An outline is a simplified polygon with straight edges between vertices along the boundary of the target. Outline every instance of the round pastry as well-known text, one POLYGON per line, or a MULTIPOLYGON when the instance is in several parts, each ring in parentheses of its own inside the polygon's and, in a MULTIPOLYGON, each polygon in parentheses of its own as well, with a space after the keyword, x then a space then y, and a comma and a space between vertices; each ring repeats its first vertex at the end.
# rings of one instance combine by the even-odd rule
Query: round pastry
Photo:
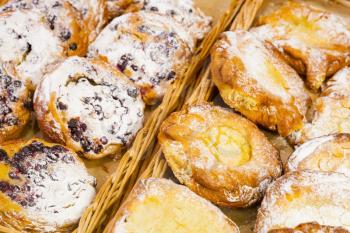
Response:
POLYGON ((159 136, 159 142, 166 159, 176 177, 193 191, 218 205, 230 207, 247 207, 261 199, 268 185, 275 179, 281 175, 282 169, 278 151, 273 146, 264 135, 253 123, 230 111, 207 104, 191 106, 184 110, 173 114, 162 124, 159 136))
POLYGON ((61 42, 48 27, 40 15, 34 12, 28 11, 17 10, 15 11, 0 13, 0 63, 13 65, 16 73, 23 81, 28 80, 31 84, 35 86, 39 83, 43 76, 50 68, 53 64, 65 57, 65 51, 61 42))
POLYGON ((314 232, 321 233, 349 233, 350 231, 346 230, 345 228, 339 227, 327 226, 321 225, 316 222, 313 222, 309 223, 305 223, 301 224, 294 228, 283 228, 270 230, 268 233, 310 233, 314 232))
POLYGON ((36 90, 34 98, 34 105, 35 111, 39 125, 43 132, 52 140, 66 145, 71 148, 79 154, 91 159, 97 159, 109 155, 118 155, 123 147, 128 145, 142 126, 144 114, 144 104, 142 101, 140 93, 137 87, 121 74, 104 62, 96 61, 91 61, 84 58, 74 57, 70 57, 53 71, 47 75, 36 90))
POLYGON ((289 157, 288 162, 286 168, 287 171, 306 170, 337 172, 343 173, 346 175, 350 176, 350 134, 334 134, 313 139, 303 144, 295 150, 295 152, 289 157))
POLYGON ((157 179, 152 178, 145 180, 141 180, 134 188, 127 200, 119 210, 114 218, 108 226, 105 233, 145 233, 149 232, 166 233, 174 232, 179 233, 211 233, 215 232, 228 233, 238 233, 239 230, 235 223, 228 218, 215 206, 209 202, 193 193, 188 188, 176 184, 169 180, 163 179, 157 179))
POLYGON ((13 141, 0 145, 0 224, 17 230, 21 232, 68 232, 72 231, 78 222, 83 212, 91 202, 95 195, 95 178, 89 175, 82 161, 80 161, 76 154, 61 145, 48 143, 39 139, 32 139, 25 141, 13 141))
POLYGON ((191 54, 190 47, 193 48, 192 40, 182 26, 169 18, 155 13, 144 12, 125 14, 115 19, 107 26, 104 29, 94 42, 89 47, 89 57, 99 57, 107 61, 122 72, 140 88, 144 101, 148 104, 153 104, 162 99, 170 84, 185 70, 191 54))
POLYGON ((222 97, 226 104, 238 111, 251 120, 271 130, 276 130, 283 136, 287 136, 302 127, 305 116, 310 100, 309 96, 302 80, 298 75, 284 60, 272 44, 258 40, 252 33, 240 30, 233 32, 225 32, 221 37, 212 50, 212 63, 211 67, 213 76, 213 80, 218 88, 222 97))
POLYGON ((18 137, 30 119, 31 112, 32 106, 32 92, 26 87, 25 83, 20 80, 8 67, 0 65, 0 142, 18 137))
POLYGON ((307 232, 315 232, 319 228, 318 224, 327 226, 340 227, 350 230, 350 178, 340 173, 314 171, 314 172, 299 171, 297 172, 291 172, 276 180, 268 189, 258 213, 254 233, 265 233, 274 229, 287 228, 294 228, 301 224, 306 223, 317 222, 316 226, 310 226, 312 230, 307 232))
POLYGON ((199 40, 204 38, 205 34, 209 32, 211 23, 211 18, 207 16, 198 8, 194 6, 193 0, 128 0, 107 0, 108 14, 112 18, 125 12, 133 12, 141 10, 146 11, 153 12, 157 12, 171 17, 186 27, 194 39, 199 40))

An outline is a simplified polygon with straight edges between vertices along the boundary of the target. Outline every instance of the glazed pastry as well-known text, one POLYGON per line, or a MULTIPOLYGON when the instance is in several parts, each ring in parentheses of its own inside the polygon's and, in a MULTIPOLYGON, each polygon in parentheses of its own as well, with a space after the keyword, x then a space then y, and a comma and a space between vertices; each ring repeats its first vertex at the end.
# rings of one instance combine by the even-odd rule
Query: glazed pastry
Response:
POLYGON ((109 155, 119 155, 122 148, 128 145, 142 126, 144 114, 144 104, 142 101, 140 93, 137 87, 125 77, 107 64, 100 61, 91 61, 84 58, 74 57, 70 57, 56 68, 53 72, 49 73, 41 83, 35 93, 34 100, 34 107, 38 122, 42 132, 52 140, 66 145, 71 148, 79 154, 90 159, 97 159, 109 155))
POLYGON ((282 136, 286 136, 302 127, 305 116, 310 100, 309 96, 300 77, 291 67, 286 64, 280 54, 271 43, 259 41, 252 33, 240 30, 233 32, 225 32, 221 37, 212 50, 212 63, 211 65, 213 80, 218 88, 222 97, 226 104, 238 111, 252 121, 271 130, 277 130, 282 136))
POLYGON ((289 157, 286 169, 288 171, 304 170, 308 170, 336 172, 344 173, 346 175, 350 176, 350 134, 334 134, 313 139, 303 144, 295 150, 295 152, 289 157))
POLYGON ((161 100, 169 86, 178 76, 184 72, 191 55, 191 49, 193 46, 193 42, 189 35, 182 26, 169 18, 155 13, 144 12, 132 13, 116 18, 105 28, 94 42, 89 47, 89 57, 98 57, 107 61, 122 72, 140 88, 144 101, 148 104, 154 104, 161 100))
POLYGON ((32 106, 32 92, 26 87, 25 83, 20 80, 9 68, 4 65, 2 67, 0 64, 0 142, 1 142, 18 137, 30 119, 30 113, 32 106))
POLYGON ((32 139, 25 141, 13 141, 0 145, 0 224, 22 232, 70 232, 75 228, 83 212, 91 202, 95 195, 95 178, 89 175, 82 161, 80 161, 76 154, 61 145, 48 143, 39 139, 32 139))
POLYGON ((350 92, 348 92, 350 89, 350 68, 346 67, 335 74, 327 83, 327 85, 321 97, 317 98, 309 111, 309 123, 305 124, 301 130, 292 134, 290 140, 296 144, 300 144, 314 138, 336 133, 350 133, 350 92))
POLYGON ((28 81, 30 85, 35 86, 39 83, 43 76, 50 68, 53 64, 65 57, 65 52, 62 43, 47 26, 40 15, 29 11, 16 10, 16 11, 0 13, 0 63, 11 65, 19 77, 24 82, 28 81))
POLYGON ((340 173, 314 171, 314 172, 299 171, 289 173, 275 181, 268 189, 258 213, 254 233, 265 233, 274 229, 287 228, 294 228, 303 223, 317 222, 317 225, 309 225, 313 230, 307 232, 315 232, 319 228, 318 224, 327 226, 340 227, 350 230, 350 178, 340 173))
POLYGON ((307 5, 289 1, 277 10, 270 14, 259 18, 258 25, 264 25, 251 30, 260 38, 272 42, 284 54, 287 61, 301 74, 306 75, 307 85, 313 90, 319 90, 326 78, 332 75, 341 68, 350 64, 350 29, 342 19, 334 14, 316 9, 307 5))
POLYGON ((324 233, 349 233, 350 231, 346 230, 345 228, 339 227, 328 226, 320 225, 319 224, 315 222, 310 222, 312 223, 305 223, 301 224, 294 228, 288 228, 274 229, 269 231, 268 233, 311 233, 315 232, 324 233))
POLYGON ((114 17, 126 12, 133 12, 143 10, 141 11, 157 12, 171 17, 186 27, 191 34, 193 38, 200 40, 209 32, 211 23, 211 18, 207 16, 198 8, 194 6, 193 0, 107 0, 108 12, 110 17, 114 18, 114 17))
POLYGON ((278 152, 259 129, 253 123, 238 115, 225 109, 207 104, 203 104, 189 107, 182 111, 172 114, 162 125, 158 139, 166 159, 176 177, 193 191, 216 204, 229 207, 245 207, 250 206, 261 199, 268 185, 275 179, 281 175, 282 169, 278 152))
POLYGON ((211 233, 215 232, 228 233, 238 233, 239 230, 235 223, 228 218, 216 207, 209 202, 196 195, 187 188, 176 184, 169 180, 163 179, 157 179, 152 178, 140 181, 134 188, 127 200, 119 210, 114 218, 105 231, 105 233, 146 233, 150 232, 165 233, 173 232, 180 233, 211 233))

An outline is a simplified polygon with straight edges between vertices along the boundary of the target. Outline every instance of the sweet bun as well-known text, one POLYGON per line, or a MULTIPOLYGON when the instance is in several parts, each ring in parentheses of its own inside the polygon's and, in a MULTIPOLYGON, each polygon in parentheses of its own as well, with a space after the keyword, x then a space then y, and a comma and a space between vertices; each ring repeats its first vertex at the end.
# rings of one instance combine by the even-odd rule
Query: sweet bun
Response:
POLYGON ((76 154, 68 149, 60 145, 48 143, 42 140, 36 138, 24 141, 12 141, 0 145, 0 224, 22 232, 71 232, 77 224, 83 212, 91 202, 95 195, 95 178, 89 175, 82 161, 80 161, 76 154))
POLYGON ((287 136, 302 127, 305 116, 310 100, 309 96, 302 80, 294 70, 287 64, 273 45, 267 42, 260 41, 254 34, 246 31, 239 30, 234 32, 224 32, 221 37, 212 50, 212 63, 211 68, 214 81, 219 90, 222 97, 226 104, 238 111, 252 121, 271 130, 277 131, 283 136, 287 136))
POLYGON ((312 222, 310 223, 305 223, 301 224, 294 228, 286 228, 274 229, 267 232, 270 233, 311 233, 315 232, 320 233, 349 233, 350 231, 346 230, 345 228, 339 227, 327 226, 321 225, 316 222, 312 222))
POLYGON ((174 183, 171 180, 150 178, 150 179, 140 181, 135 187, 125 203, 121 207, 112 221, 104 232, 107 233, 144 233, 148 232, 167 233, 173 232, 180 233, 211 233, 215 232, 228 233, 238 233, 239 230, 235 223, 228 218, 216 207, 209 202, 198 196, 185 187, 174 183))
POLYGON ((350 176, 350 134, 335 134, 333 135, 328 135, 313 139, 303 144, 295 150, 295 151, 289 158, 286 167, 286 171, 307 170, 338 172, 343 173, 346 175, 350 176))
POLYGON ((205 104, 190 106, 184 110, 172 114, 163 122, 158 138, 163 152, 167 161, 176 177, 193 191, 216 204, 229 207, 247 207, 261 199, 268 185, 275 179, 281 175, 282 169, 278 152, 259 129, 251 122, 236 114, 223 108, 205 104))
POLYGON ((144 105, 139 91, 137 87, 125 77, 107 64, 100 61, 94 61, 84 58, 74 57, 70 57, 56 68, 53 72, 49 73, 41 83, 35 93, 34 100, 34 107, 38 122, 43 133, 49 137, 53 141, 62 143, 71 148, 79 154, 91 159, 97 159, 109 155, 119 155, 123 147, 128 145, 142 126, 144 114, 144 105))
POLYGON ((278 179, 269 187, 259 210, 254 231, 256 233, 264 233, 269 232, 274 229, 289 228, 294 228, 301 224, 314 222, 318 224, 307 224, 310 230, 309 232, 319 232, 320 225, 336 227, 342 227, 350 231, 350 178, 340 173, 315 171, 311 172, 303 171, 291 172, 278 179))
POLYGON ((161 100, 169 86, 178 76, 184 72, 191 55, 191 48, 193 48, 193 41, 189 35, 182 26, 169 18, 155 13, 145 12, 137 12, 124 15, 115 19, 107 26, 103 30, 94 42, 89 47, 89 57, 98 57, 107 61, 122 72, 140 88, 144 101, 148 104, 154 104, 161 100))

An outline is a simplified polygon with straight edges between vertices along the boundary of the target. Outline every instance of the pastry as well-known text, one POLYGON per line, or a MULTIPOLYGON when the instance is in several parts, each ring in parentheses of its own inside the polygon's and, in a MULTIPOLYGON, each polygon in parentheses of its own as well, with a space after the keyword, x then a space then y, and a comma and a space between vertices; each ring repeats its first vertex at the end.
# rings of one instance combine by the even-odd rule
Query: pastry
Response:
POLYGON ((169 18, 155 13, 145 12, 132 13, 121 16, 115 19, 107 26, 104 29, 94 42, 89 47, 89 57, 98 57, 107 61, 122 72, 140 88, 144 101, 148 104, 154 104, 161 100, 169 86, 177 77, 183 73, 188 63, 191 53, 190 48, 193 48, 193 42, 189 35, 182 26, 169 18))
POLYGON ((305 223, 301 224, 294 228, 283 228, 270 230, 268 233, 311 233, 315 232, 324 233, 349 233, 350 231, 346 230, 345 228, 339 227, 328 226, 320 225, 316 222, 313 222, 309 223, 305 223))
POLYGON ((250 206, 261 199, 268 185, 275 179, 281 175, 282 169, 278 152, 259 129, 251 122, 236 114, 223 108, 205 104, 190 106, 184 110, 174 113, 162 124, 158 138, 163 152, 167 161, 178 180, 186 185, 193 191, 216 204, 229 207, 245 207, 250 206))
POLYGON ((349 231, 350 229, 350 178, 340 173, 314 171, 312 172, 300 171, 288 173, 274 182, 268 189, 258 213, 254 233, 265 233, 274 229, 287 228, 294 228, 301 224, 306 223, 316 222, 316 225, 309 225, 313 230, 307 232, 318 232, 320 225, 338 227, 342 227, 349 231))
POLYGON ((209 32, 210 29, 211 19, 210 17, 204 15, 202 11, 194 5, 193 0, 107 0, 107 4, 109 16, 113 18, 123 13, 128 12, 142 11, 157 12, 171 17, 186 27, 192 36, 196 39, 200 40, 204 38, 205 34, 209 32))
POLYGON ((71 148, 79 154, 90 159, 97 159, 109 155, 119 155, 122 148, 128 145, 142 126, 144 114, 144 105, 138 88, 123 75, 105 63, 100 61, 92 61, 85 58, 74 57, 70 57, 50 73, 46 75, 44 79, 36 90, 34 98, 34 107, 37 119, 42 132, 52 140, 66 145, 71 148))
POLYGON ((211 68, 214 82, 218 88, 225 103, 239 112, 255 123, 263 126, 271 130, 277 131, 283 136, 287 136, 302 127, 305 116, 310 100, 310 98, 301 78, 298 75, 290 66, 286 64, 280 54, 274 46, 268 42, 261 41, 252 33, 245 31, 240 30, 233 32, 224 32, 221 37, 212 50, 212 61, 211 68))
POLYGON ((61 145, 49 143, 36 138, 24 141, 12 141, 0 145, 0 224, 22 232, 71 232, 77 224, 83 212, 91 202, 95 195, 95 178, 89 175, 82 161, 80 161, 76 154, 61 145))
POLYGON ((287 171, 306 170, 314 170, 345 173, 343 174, 350 176, 350 134, 336 134, 324 136, 310 140, 298 147, 293 154, 289 157, 286 168, 287 168, 287 171))
POLYGON ((15 11, 0 13, 0 63, 12 66, 20 79, 24 82, 28 81, 32 87, 37 85, 43 76, 52 66, 60 60, 65 57, 65 51, 62 43, 47 26, 41 15, 30 11, 17 10, 15 11))
POLYGON ((305 4, 288 1, 288 2, 270 14, 263 16, 258 19, 257 25, 263 25, 252 30, 260 38, 272 42, 284 54, 287 61, 301 74, 306 75, 306 81, 308 86, 314 91, 319 90, 326 78, 332 75, 341 68, 350 64, 350 29, 343 19, 331 13, 325 11, 319 10, 305 4))
POLYGON ((239 233, 238 227, 217 208, 209 202, 196 195, 187 188, 176 184, 169 180, 151 178, 146 180, 141 180, 134 188, 127 200, 119 210, 114 218, 105 231, 107 233, 134 233, 132 232, 143 233, 149 232, 166 233, 173 232, 180 233, 211 233, 215 232, 228 233, 239 233))

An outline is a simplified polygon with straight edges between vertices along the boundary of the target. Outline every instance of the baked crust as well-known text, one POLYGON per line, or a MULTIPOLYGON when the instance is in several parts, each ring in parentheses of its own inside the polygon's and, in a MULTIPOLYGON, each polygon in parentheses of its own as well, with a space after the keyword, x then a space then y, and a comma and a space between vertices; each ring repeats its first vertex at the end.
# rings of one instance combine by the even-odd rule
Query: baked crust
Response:
POLYGON ((306 75, 306 80, 308 87, 315 91, 319 90, 327 77, 332 75, 345 66, 350 64, 350 30, 345 22, 339 17, 331 13, 316 9, 308 5, 289 1, 269 15, 262 16, 258 20, 257 25, 264 25, 251 30, 258 35, 258 37, 271 42, 284 54, 287 60, 300 74, 306 75))
POLYGON ((305 223, 301 224, 294 228, 288 228, 274 229, 269 231, 268 233, 311 233, 315 232, 322 233, 348 233, 349 231, 341 227, 326 226, 318 224, 317 222, 312 222, 310 223, 305 223))
POLYGON ((171 114, 162 124, 158 138, 163 152, 168 163, 172 169, 176 177, 193 191, 218 205, 230 207, 245 207, 250 206, 261 199, 268 185, 275 179, 281 175, 282 170, 278 151, 272 145, 264 135, 253 123, 225 109, 207 104, 189 106, 189 107, 182 111, 171 114))
POLYGON ((149 232, 166 233, 172 232, 183 233, 210 233, 214 232, 231 233, 238 233, 239 230, 235 223, 228 218, 216 207, 209 202, 193 193, 189 189, 184 186, 178 185, 169 180, 163 179, 157 179, 152 178, 140 181, 134 188, 127 200, 119 210, 105 231, 107 233, 130 233, 134 232, 143 233, 149 232))
POLYGON ((340 173, 315 171, 311 172, 307 171, 297 171, 288 173, 275 181, 268 189, 257 215, 257 219, 254 232, 257 233, 266 233, 273 229, 288 228, 293 228, 303 223, 316 222, 321 225, 329 226, 342 227, 348 230, 350 229, 350 178, 340 173))
POLYGON ((222 97, 226 104, 238 111, 252 121, 271 130, 278 131, 282 136, 286 136, 302 127, 305 116, 310 100, 309 96, 303 82, 296 72, 289 66, 285 62, 279 53, 272 44, 258 40, 252 33, 240 30, 233 32, 224 32, 221 37, 212 50, 212 61, 211 68, 214 81, 219 90, 222 97))

